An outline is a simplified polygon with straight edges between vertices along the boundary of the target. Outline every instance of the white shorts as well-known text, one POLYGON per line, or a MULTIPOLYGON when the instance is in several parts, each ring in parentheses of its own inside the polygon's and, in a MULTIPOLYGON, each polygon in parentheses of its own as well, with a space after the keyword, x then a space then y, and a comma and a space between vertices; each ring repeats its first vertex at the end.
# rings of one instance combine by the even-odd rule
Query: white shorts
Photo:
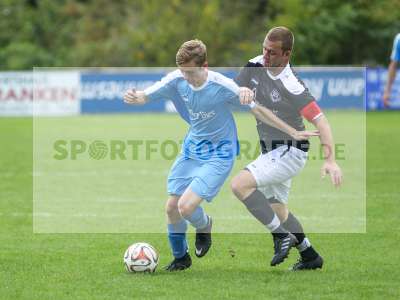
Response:
POLYGON ((265 154, 261 154, 256 160, 252 162, 246 167, 253 175, 256 181, 258 190, 262 192, 267 199, 274 198, 282 203, 287 204, 291 183, 291 178, 297 175, 304 167, 307 160, 307 153, 295 147, 289 147, 285 145, 277 148, 265 154))

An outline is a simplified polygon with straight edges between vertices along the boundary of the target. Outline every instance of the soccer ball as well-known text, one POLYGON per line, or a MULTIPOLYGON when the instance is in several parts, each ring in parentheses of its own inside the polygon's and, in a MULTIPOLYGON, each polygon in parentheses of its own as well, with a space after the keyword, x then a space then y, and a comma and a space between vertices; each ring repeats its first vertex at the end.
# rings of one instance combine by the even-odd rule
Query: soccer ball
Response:
POLYGON ((125 252, 124 257, 124 261, 125 267, 128 272, 144 272, 151 273, 155 272, 157 266, 159 261, 159 256, 157 252, 154 247, 147 243, 140 242, 131 245, 125 252))

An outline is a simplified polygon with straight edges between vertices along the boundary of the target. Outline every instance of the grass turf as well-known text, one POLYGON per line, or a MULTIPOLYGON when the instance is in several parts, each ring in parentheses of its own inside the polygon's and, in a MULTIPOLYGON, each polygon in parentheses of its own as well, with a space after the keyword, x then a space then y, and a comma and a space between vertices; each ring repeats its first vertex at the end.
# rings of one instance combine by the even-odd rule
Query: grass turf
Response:
MULTIPOLYGON (((32 121, 28 119, 0 118, 0 136, 2 141, 0 151, 0 299, 155 299, 172 299, 201 297, 207 299, 230 299, 246 297, 256 299, 398 299, 400 294, 398 285, 400 256, 397 248, 400 235, 397 231, 399 211, 397 203, 399 196, 398 186, 400 158, 396 152, 400 142, 396 137, 399 130, 399 114, 395 112, 367 114, 367 234, 311 234, 310 238, 316 248, 322 252, 326 262, 323 270, 314 272, 292 273, 286 270, 296 259, 295 250, 285 263, 272 269, 267 265, 273 253, 270 238, 264 234, 215 234, 213 247, 208 255, 202 259, 194 258, 194 267, 184 272, 171 274, 159 270, 152 276, 126 274, 122 264, 122 256, 126 246, 135 241, 146 241, 154 245, 161 254, 160 266, 166 265, 170 258, 167 240, 164 234, 33 234, 32 173, 32 121)), ((92 120, 113 128, 120 128, 119 121, 129 118, 134 126, 143 126, 146 116, 99 116, 76 118, 79 124, 92 120)), ((164 125, 167 129, 177 125, 170 116, 158 115, 158 126, 164 125)), ((346 113, 332 113, 333 128, 345 118, 346 113)), ((153 187, 151 192, 161 196, 164 192, 163 188, 153 187)), ((148 176, 141 174, 143 184, 148 180, 148 176)), ((190 244, 193 245, 193 235, 189 235, 190 244)), ((243 120, 238 117, 239 128, 243 120)), ((228 195, 226 188, 221 195, 228 195)))

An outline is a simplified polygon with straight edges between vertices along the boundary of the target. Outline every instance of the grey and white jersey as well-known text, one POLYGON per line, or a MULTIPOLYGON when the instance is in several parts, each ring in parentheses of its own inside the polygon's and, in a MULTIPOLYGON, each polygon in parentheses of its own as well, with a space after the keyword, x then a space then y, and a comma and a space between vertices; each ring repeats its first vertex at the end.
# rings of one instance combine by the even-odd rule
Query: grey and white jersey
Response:
MULTIPOLYGON (((271 110, 277 116, 291 126, 300 131, 305 129, 300 111, 307 105, 315 100, 305 85, 298 77, 289 64, 283 70, 279 75, 275 76, 268 71, 263 65, 263 56, 261 55, 250 60, 244 68, 243 67, 235 80, 239 86, 247 87, 251 89, 255 92, 257 102, 271 110)), ((263 152, 267 152, 283 144, 293 145, 303 150, 307 151, 309 145, 307 141, 296 142, 288 135, 280 130, 263 123, 257 120, 257 128, 263 152)))

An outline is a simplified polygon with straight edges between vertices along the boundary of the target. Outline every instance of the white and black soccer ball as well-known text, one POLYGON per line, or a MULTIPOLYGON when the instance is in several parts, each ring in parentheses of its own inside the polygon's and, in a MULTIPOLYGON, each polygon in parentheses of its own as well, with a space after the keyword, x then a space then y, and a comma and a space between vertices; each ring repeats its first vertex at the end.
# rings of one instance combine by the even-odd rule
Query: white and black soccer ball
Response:
POLYGON ((141 242, 130 245, 125 252, 124 257, 124 261, 125 267, 128 272, 143 272, 152 273, 156 270, 159 260, 159 256, 157 252, 154 247, 147 243, 141 242))

